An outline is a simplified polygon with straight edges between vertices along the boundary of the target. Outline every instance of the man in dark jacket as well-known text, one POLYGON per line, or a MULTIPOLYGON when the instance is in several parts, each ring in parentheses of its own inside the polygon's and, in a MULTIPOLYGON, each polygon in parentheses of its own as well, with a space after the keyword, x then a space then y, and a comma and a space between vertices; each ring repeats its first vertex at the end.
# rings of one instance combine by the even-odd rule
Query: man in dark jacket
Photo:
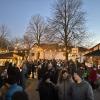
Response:
POLYGON ((89 83, 81 79, 81 73, 79 72, 75 72, 74 75, 74 81, 75 79, 76 83, 75 82, 72 88, 72 97, 73 99, 71 100, 94 100, 94 97, 92 88, 89 83))
POLYGON ((46 75, 43 79, 39 86, 39 92, 40 100, 57 100, 57 97, 54 84, 50 81, 50 79, 49 75, 46 75))

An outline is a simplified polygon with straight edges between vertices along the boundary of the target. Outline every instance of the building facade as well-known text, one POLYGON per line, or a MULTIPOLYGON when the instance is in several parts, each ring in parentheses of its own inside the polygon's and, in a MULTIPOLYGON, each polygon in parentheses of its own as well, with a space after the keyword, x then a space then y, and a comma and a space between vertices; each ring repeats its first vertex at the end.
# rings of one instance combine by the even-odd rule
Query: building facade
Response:
POLYGON ((91 64, 93 67, 93 65, 100 66, 100 43, 96 45, 91 48, 87 51, 85 55, 86 57, 86 62, 91 64))
MULTIPOLYGON (((66 50, 64 46, 63 45, 53 44, 41 44, 40 46, 34 45, 31 50, 30 52, 31 56, 30 58, 34 59, 32 60, 39 59, 50 59, 48 60, 53 59, 58 59, 65 60, 65 50, 66 50)), ((70 47, 70 49, 68 51, 69 55, 68 53, 68 59, 71 60, 69 59, 76 60, 76 59, 82 62, 83 60, 83 56, 87 49, 80 47, 76 48, 70 47)))

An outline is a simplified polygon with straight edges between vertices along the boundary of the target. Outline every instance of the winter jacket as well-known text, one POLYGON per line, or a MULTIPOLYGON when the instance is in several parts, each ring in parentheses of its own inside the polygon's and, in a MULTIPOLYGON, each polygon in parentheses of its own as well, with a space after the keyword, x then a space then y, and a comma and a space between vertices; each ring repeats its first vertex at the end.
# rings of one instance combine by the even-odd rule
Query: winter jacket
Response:
POLYGON ((72 82, 69 80, 63 80, 63 81, 58 83, 57 86, 58 96, 59 100, 71 100, 71 94, 72 82))
POLYGON ((82 81, 82 82, 78 84, 79 83, 74 83, 74 85, 72 87, 72 100, 94 100, 94 97, 92 88, 88 82, 84 81, 82 81))
POLYGON ((39 87, 39 92, 40 100, 57 100, 57 95, 56 94, 55 87, 50 83, 42 82, 39 87))

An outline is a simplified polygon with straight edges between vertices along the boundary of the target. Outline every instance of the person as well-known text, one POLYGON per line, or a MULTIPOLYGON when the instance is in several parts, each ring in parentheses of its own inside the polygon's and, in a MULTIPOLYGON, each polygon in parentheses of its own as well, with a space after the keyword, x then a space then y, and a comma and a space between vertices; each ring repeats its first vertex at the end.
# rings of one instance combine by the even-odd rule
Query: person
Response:
POLYGON ((58 75, 57 77, 57 71, 56 73, 57 69, 56 71, 52 63, 53 62, 49 62, 47 65, 47 69, 45 73, 49 75, 51 80, 54 84, 56 84, 58 79, 57 80, 58 75))
POLYGON ((5 82, 0 89, 0 100, 5 100, 5 95, 8 90, 10 86, 7 82, 5 82))
POLYGON ((21 83, 20 84, 23 88, 24 90, 26 88, 26 84, 27 76, 27 69, 26 62, 25 60, 22 64, 21 69, 20 73, 21 71, 21 83))
POLYGON ((19 91, 23 91, 23 88, 19 85, 18 84, 20 80, 20 72, 18 68, 16 67, 9 67, 7 71, 8 77, 6 80, 6 83, 1 87, 0 91, 0 95, 2 99, 3 100, 13 100, 11 98, 14 93, 19 91))
POLYGON ((72 87, 72 100, 94 100, 94 97, 92 88, 90 84, 84 80, 82 80, 81 76, 82 78, 82 73, 79 72, 81 71, 78 71, 74 72, 74 77, 73 75, 75 82, 72 87))
POLYGON ((82 78, 87 81, 88 81, 89 71, 87 67, 88 66, 84 66, 82 78))
POLYGON ((59 80, 57 84, 58 98, 60 100, 71 100, 71 89, 73 82, 71 80, 71 76, 70 78, 67 70, 62 70, 61 74, 60 75, 59 80))
POLYGON ((91 68, 90 73, 88 77, 90 83, 93 89, 96 89, 95 83, 97 79, 97 70, 95 66, 91 68))
POLYGON ((50 76, 48 74, 44 76, 41 83, 40 82, 39 88, 39 92, 40 100, 57 100, 56 91, 55 90, 55 86, 50 80, 50 76))

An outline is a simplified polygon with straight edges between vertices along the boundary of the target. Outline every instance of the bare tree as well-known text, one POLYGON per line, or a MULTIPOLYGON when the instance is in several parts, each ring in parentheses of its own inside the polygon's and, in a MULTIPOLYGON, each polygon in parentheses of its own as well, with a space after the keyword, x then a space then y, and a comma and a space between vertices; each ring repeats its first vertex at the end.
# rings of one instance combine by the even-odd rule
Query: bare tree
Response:
POLYGON ((29 26, 28 26, 26 34, 31 36, 33 39, 34 43, 35 43, 39 46, 42 41, 43 43, 45 33, 46 25, 44 20, 43 17, 42 17, 39 15, 35 15, 34 17, 33 15, 30 21, 29 26))
POLYGON ((8 29, 6 25, 1 25, 0 28, 0 48, 7 48, 8 44, 9 44, 8 37, 8 33, 9 33, 8 29))
POLYGON ((55 33, 57 32, 48 24, 45 30, 46 35, 45 33, 44 38, 45 43, 55 43, 58 42, 56 43, 60 42, 62 42, 58 40, 58 37, 57 39, 55 33))
POLYGON ((10 46, 17 50, 19 50, 23 48, 23 40, 22 39, 18 37, 14 37, 10 42, 10 46))
POLYGON ((26 49, 27 48, 29 50, 30 50, 34 42, 32 34, 27 34, 26 32, 23 39, 23 43, 26 49))
POLYGON ((57 39, 64 43, 66 50, 66 60, 68 60, 68 50, 69 44, 73 43, 73 42, 77 41, 78 44, 80 41, 81 40, 82 41, 86 35, 85 28, 85 23, 84 25, 85 20, 84 15, 85 14, 82 10, 81 7, 82 3, 81 0, 57 0, 55 3, 55 4, 53 8, 53 12, 54 16, 53 17, 50 21, 51 26, 54 30, 55 34, 55 37, 58 37, 54 39, 57 39))
MULTIPOLYGON (((32 43, 37 44, 38 48, 43 41, 44 43, 45 37, 47 35, 45 35, 47 31, 47 28, 44 18, 39 15, 34 15, 36 16, 32 16, 31 21, 30 19, 29 25, 25 34, 24 39, 26 40, 27 44, 31 45, 29 44, 31 43, 34 44, 32 43)), ((39 58, 39 51, 37 55, 38 57, 37 59, 39 59, 39 58)))

